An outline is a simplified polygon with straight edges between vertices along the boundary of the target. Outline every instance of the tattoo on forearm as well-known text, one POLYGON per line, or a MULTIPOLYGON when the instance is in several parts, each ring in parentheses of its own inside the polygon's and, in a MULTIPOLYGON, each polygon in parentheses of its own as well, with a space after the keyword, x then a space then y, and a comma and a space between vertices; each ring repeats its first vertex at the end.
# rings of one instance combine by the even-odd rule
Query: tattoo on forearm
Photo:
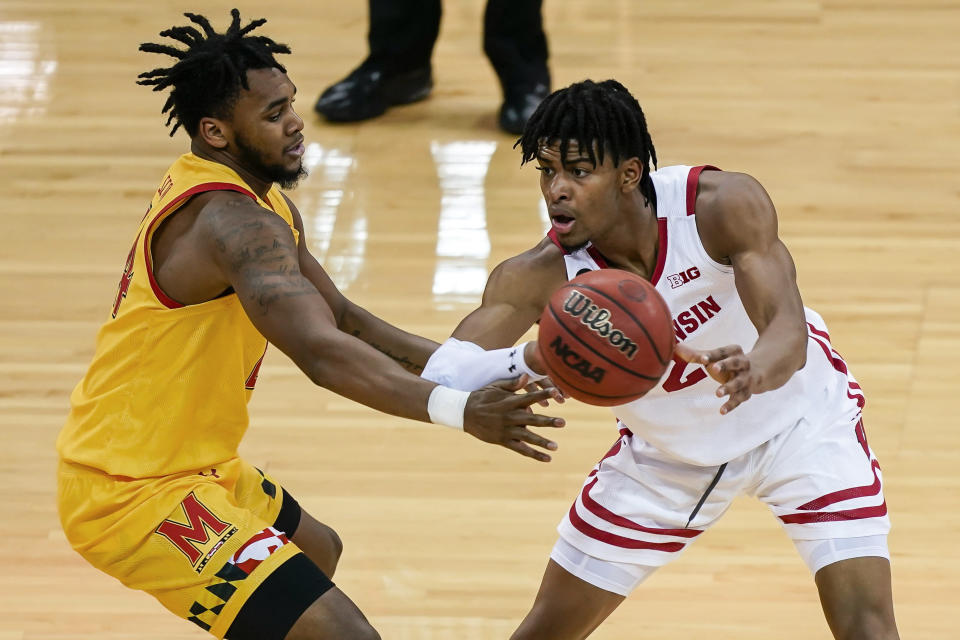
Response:
POLYGON ((266 316, 273 304, 279 300, 306 295, 320 295, 311 282, 301 274, 295 246, 285 242, 266 232, 267 225, 262 221, 254 220, 231 225, 216 238, 216 246, 223 255, 228 268, 234 273, 241 274, 246 283, 246 298, 256 303, 258 312, 266 316))
POLYGON ((413 362, 405 355, 397 355, 393 353, 387 348, 368 340, 362 336, 360 330, 353 330, 352 335, 362 340, 375 349, 386 355, 411 372, 419 375, 423 371, 423 367, 413 362))

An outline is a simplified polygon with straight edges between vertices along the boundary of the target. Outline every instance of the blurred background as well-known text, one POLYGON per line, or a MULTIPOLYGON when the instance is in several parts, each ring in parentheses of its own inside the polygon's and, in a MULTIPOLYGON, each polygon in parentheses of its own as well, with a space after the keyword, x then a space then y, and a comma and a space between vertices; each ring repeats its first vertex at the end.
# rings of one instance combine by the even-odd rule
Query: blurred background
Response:
MULTIPOLYGON (((164 171, 190 144, 185 133, 167 136, 162 97, 134 84, 136 74, 168 63, 136 49, 168 26, 185 24, 184 10, 205 14, 222 31, 236 5, 244 19, 268 17, 262 32, 294 49, 282 61, 299 90, 296 106, 305 121, 309 177, 291 196, 303 215, 309 247, 348 297, 407 330, 441 341, 477 303, 490 268, 539 241, 547 225, 534 170, 523 166, 498 120, 503 91, 482 47, 483 0, 447 0, 432 62, 434 87, 429 98, 357 124, 330 124, 313 112, 315 98, 367 56, 366 2, 228 2, 0 0, 0 561, 0 640, 203 638, 202 632, 89 566, 67 546, 55 514, 54 441, 68 409, 68 395, 90 362, 96 328, 107 317, 134 231, 164 171)), ((960 426, 955 409, 960 346, 960 2, 949 0, 733 0, 708 3, 683 0, 545 0, 542 11, 554 89, 585 78, 617 78, 643 105, 661 164, 708 164, 752 174, 766 187, 779 211, 781 235, 795 257, 804 302, 824 315, 836 345, 865 389, 867 437, 881 462, 893 527, 890 539, 897 616, 903 638, 930 640, 955 637, 960 565, 954 542, 960 534, 960 426)), ((275 348, 262 370, 242 455, 275 475, 311 513, 338 530, 346 546, 335 580, 387 639, 506 639, 531 605, 560 520, 588 472, 617 436, 609 411, 572 402, 550 410, 569 419, 553 462, 545 466, 447 429, 386 417, 315 387, 275 348)), ((690 550, 639 588, 592 638, 828 639, 812 579, 775 519, 757 502, 744 498, 690 550)))

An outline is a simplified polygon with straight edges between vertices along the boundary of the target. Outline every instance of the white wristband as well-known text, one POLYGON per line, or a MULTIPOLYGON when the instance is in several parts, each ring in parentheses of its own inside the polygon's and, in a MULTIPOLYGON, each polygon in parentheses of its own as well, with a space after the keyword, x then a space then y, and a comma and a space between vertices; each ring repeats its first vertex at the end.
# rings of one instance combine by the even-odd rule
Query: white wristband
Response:
POLYGON ((463 430, 465 408, 470 392, 457 390, 438 384, 430 393, 427 409, 431 422, 448 426, 457 429, 463 430))
POLYGON ((525 360, 525 350, 526 346, 530 342, 526 342, 515 346, 510 353, 511 363, 516 366, 518 374, 526 374, 531 382, 535 382, 544 379, 547 375, 539 374, 532 370, 525 360))

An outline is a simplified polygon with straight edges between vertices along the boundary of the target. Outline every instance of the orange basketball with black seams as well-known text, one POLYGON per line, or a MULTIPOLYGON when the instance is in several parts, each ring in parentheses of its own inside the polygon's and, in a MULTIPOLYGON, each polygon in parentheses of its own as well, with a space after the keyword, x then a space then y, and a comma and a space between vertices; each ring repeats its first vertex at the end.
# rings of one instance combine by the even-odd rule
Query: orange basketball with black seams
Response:
POLYGON ((548 373, 558 387, 572 397, 593 405, 612 406, 626 403, 641 397, 659 382, 672 358, 675 341, 671 315, 665 302, 651 283, 637 275, 619 269, 602 269, 577 276, 555 292, 540 318, 538 348, 548 373))

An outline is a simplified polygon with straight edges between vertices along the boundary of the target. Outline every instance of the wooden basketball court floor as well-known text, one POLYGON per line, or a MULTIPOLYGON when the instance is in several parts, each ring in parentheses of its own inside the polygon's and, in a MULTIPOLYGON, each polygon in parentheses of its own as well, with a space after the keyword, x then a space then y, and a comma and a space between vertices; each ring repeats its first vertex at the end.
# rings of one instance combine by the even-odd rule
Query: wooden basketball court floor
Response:
MULTIPOLYGON (((897 615, 904 639, 960 638, 955 619, 960 603, 960 422, 957 417, 960 347, 960 1, 852 0, 607 1, 545 0, 555 87, 582 79, 615 77, 630 87, 645 108, 661 165, 709 163, 757 176, 778 206, 782 235, 794 255, 805 302, 825 315, 841 352, 867 392, 866 422, 870 441, 882 462, 893 529, 890 537, 897 615)), ((108 312, 134 229, 163 170, 189 143, 182 133, 169 140, 160 113, 163 98, 133 84, 137 73, 167 63, 135 49, 190 11, 205 13, 222 29, 231 5, 225 2, 5 0, 0 4, 0 525, 0 640, 202 638, 202 632, 85 564, 66 544, 55 512, 54 440, 67 411, 68 394, 89 363, 96 328, 108 312)), ((271 351, 252 404, 252 425, 241 452, 277 476, 311 512, 338 530, 347 545, 336 579, 387 639, 506 639, 531 604, 560 519, 591 466, 616 437, 608 411, 571 402, 556 411, 569 419, 553 463, 543 466, 448 429, 386 417, 312 386, 281 353, 271 351)), ((434 60, 436 87, 432 98, 362 125, 326 126, 310 110, 317 93, 365 56, 366 3, 279 0, 263 5, 239 2, 244 17, 269 17, 263 32, 293 47, 285 63, 299 88, 311 176, 292 196, 303 213, 311 248, 350 298, 407 329, 441 341, 478 301, 485 275, 497 262, 537 242, 544 229, 535 172, 521 167, 511 139, 494 126, 500 91, 481 50, 481 0, 448 0, 434 60)), ((827 639, 812 579, 773 517, 759 503, 744 498, 682 557, 639 588, 593 637, 600 639, 827 639)))

